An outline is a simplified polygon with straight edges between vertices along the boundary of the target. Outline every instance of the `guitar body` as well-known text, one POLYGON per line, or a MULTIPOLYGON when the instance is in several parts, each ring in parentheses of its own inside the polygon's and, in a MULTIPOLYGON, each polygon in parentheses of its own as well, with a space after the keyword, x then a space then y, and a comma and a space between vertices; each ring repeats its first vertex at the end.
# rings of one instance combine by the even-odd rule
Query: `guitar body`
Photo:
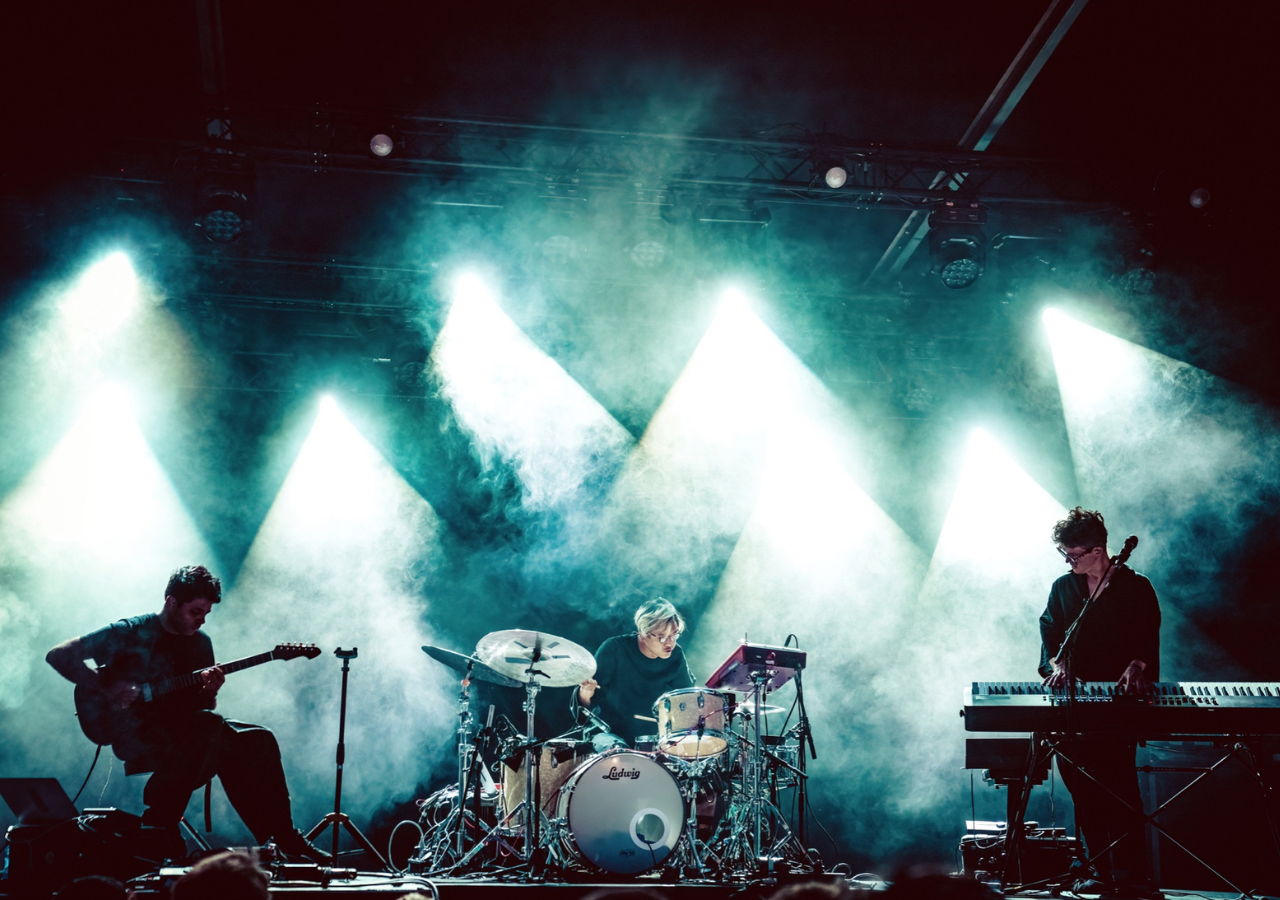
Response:
POLYGON ((73 692, 77 717, 81 729, 85 736, 96 744, 103 745, 114 744, 117 740, 136 733, 138 725, 138 717, 132 709, 114 709, 105 695, 78 684, 73 692))

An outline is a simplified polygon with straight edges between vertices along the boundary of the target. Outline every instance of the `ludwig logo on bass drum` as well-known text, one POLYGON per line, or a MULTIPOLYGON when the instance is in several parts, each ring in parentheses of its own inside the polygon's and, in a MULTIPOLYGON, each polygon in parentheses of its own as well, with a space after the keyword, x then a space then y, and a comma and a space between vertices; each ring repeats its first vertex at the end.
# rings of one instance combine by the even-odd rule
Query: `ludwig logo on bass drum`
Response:
POLYGON ((638 779, 641 773, 639 769, 629 769, 612 766, 608 773, 602 776, 602 780, 610 780, 615 781, 625 779, 638 779))

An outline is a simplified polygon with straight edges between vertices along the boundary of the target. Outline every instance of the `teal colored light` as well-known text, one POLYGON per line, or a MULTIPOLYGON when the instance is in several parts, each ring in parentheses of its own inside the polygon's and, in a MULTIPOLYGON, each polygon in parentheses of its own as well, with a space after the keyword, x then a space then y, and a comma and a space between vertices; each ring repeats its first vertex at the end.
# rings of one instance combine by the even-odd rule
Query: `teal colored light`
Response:
POLYGON ((137 277, 128 257, 122 252, 113 252, 88 268, 62 299, 60 305, 61 313, 72 328, 94 338, 105 338, 114 332, 132 315, 138 304, 139 285, 137 277))

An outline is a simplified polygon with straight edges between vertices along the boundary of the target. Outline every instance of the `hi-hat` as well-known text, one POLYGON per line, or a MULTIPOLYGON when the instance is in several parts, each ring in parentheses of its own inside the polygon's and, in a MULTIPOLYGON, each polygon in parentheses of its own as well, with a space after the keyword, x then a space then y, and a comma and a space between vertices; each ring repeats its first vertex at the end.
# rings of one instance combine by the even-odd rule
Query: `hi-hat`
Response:
POLYGON ((543 687, 568 687, 576 685, 595 674, 596 663, 592 654, 583 647, 569 640, 541 632, 515 629, 492 632, 484 636, 477 644, 476 656, 491 669, 520 683, 534 682, 543 687))
POLYGON ((470 667, 470 678, 505 687, 521 688, 522 683, 498 672, 486 665, 477 658, 436 646, 424 645, 421 649, 434 659, 464 674, 470 667))

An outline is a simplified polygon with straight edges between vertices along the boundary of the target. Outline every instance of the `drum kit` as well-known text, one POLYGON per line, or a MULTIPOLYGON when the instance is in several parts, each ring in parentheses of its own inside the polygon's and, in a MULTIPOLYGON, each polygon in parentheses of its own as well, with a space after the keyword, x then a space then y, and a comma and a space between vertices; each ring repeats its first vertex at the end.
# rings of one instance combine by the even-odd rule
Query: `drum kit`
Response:
POLYGON ((483 636, 472 655, 433 646, 422 647, 429 656, 462 674, 457 707, 457 781, 420 802, 420 838, 409 868, 431 877, 499 875, 544 879, 554 876, 629 877, 661 870, 664 876, 686 880, 743 881, 776 871, 813 872, 822 865, 804 843, 805 740, 812 748, 799 680, 805 654, 795 649, 742 644, 708 681, 708 686, 671 691, 658 697, 652 709, 656 733, 628 746, 589 711, 589 724, 543 741, 534 734, 536 701, 542 688, 573 688, 596 672, 593 654, 574 642, 538 631, 502 630, 483 636), (485 725, 476 728, 468 689, 473 680, 524 691, 525 732, 521 734, 505 719, 495 727, 491 705, 485 725), (769 734, 768 722, 787 711, 766 703, 767 694, 795 677, 799 724, 779 734, 769 734), (795 832, 780 809, 779 791, 795 789, 800 822, 795 832), (495 758, 496 781, 484 757, 495 758))

